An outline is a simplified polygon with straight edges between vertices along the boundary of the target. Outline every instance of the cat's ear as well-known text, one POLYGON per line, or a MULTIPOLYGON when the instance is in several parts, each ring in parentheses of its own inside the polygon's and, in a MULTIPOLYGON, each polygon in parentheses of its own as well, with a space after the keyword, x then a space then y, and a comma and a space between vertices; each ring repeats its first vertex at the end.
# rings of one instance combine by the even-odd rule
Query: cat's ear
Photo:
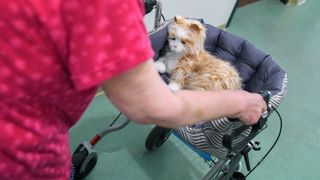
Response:
POLYGON ((203 28, 201 24, 197 23, 193 23, 195 22, 192 23, 189 25, 190 29, 191 29, 196 32, 198 32, 202 30, 203 30, 203 28))
POLYGON ((174 17, 174 21, 178 24, 182 24, 184 20, 184 17, 180 16, 181 15, 177 15, 175 16, 174 17))

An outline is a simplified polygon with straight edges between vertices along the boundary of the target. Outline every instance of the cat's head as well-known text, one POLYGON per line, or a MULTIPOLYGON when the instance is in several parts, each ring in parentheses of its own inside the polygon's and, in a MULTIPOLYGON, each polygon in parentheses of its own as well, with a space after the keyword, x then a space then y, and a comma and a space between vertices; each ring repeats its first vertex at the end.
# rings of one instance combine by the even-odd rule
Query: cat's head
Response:
POLYGON ((204 42, 206 35, 206 30, 205 28, 199 21, 195 20, 187 19, 181 16, 177 15, 173 19, 171 23, 169 24, 168 29, 168 38, 170 50, 176 52, 181 53, 188 52, 195 53, 203 50, 204 48, 204 42))

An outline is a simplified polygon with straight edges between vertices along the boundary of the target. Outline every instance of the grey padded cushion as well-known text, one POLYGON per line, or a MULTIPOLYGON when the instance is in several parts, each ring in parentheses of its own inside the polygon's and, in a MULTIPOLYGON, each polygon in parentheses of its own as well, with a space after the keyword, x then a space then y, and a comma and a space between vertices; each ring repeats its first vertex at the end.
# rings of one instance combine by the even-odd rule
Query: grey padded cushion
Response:
MULTIPOLYGON (((244 85, 244 89, 250 92, 258 92, 264 90, 268 90, 274 95, 281 91, 283 87, 283 79, 286 74, 286 72, 273 60, 271 56, 263 52, 254 46, 248 41, 207 24, 205 24, 207 31, 207 37, 205 43, 205 48, 210 52, 217 57, 230 62, 237 68, 243 81, 244 85)), ((154 59, 158 59, 162 49, 166 43, 167 39, 167 26, 165 25, 162 27, 160 27, 150 34, 150 37, 155 54, 154 59)))
MULTIPOLYGON (((207 37, 205 43, 205 48, 210 52, 217 57, 230 62, 236 67, 243 81, 244 89, 250 92, 270 91, 272 95, 269 104, 270 105, 276 108, 281 102, 286 94, 287 86, 287 73, 273 60, 271 56, 263 52, 254 46, 248 41, 207 24, 205 24, 207 31, 207 37)), ((234 130, 243 124, 239 121, 233 122, 228 120, 227 118, 223 118, 199 123, 191 126, 181 127, 172 130, 174 132, 191 145, 196 148, 219 158, 227 158, 228 151, 222 144, 222 139, 224 135, 231 134, 234 130)), ((156 60, 163 54, 167 41, 167 25, 169 21, 164 23, 159 27, 149 34, 155 54, 154 60, 156 60)), ((232 144, 236 145, 249 135, 251 128, 241 134, 232 144)), ((167 82, 168 78, 168 74, 161 74, 162 78, 167 82)))

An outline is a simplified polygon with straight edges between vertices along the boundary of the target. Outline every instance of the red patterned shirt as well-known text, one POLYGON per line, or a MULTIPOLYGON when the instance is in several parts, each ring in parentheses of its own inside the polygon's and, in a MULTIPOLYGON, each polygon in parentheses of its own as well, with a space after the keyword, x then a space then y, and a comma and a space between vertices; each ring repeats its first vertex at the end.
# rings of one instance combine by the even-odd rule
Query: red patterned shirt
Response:
POLYGON ((143 21, 143 6, 139 0, 47 0, 43 1, 29 0, 0 0, 0 130, 0 179, 68 179, 70 172, 70 157, 68 137, 68 130, 77 121, 88 105, 100 83, 134 67, 152 57, 153 53, 143 21))

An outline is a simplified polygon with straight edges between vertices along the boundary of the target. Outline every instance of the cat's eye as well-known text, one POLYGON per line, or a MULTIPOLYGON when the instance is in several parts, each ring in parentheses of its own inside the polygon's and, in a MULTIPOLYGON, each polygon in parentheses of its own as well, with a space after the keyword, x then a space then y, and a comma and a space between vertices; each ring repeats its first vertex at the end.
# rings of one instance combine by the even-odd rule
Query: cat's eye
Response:
POLYGON ((181 44, 186 44, 186 42, 184 41, 180 41, 183 43, 181 44))
POLYGON ((173 37, 169 39, 174 40, 177 39, 173 37))

